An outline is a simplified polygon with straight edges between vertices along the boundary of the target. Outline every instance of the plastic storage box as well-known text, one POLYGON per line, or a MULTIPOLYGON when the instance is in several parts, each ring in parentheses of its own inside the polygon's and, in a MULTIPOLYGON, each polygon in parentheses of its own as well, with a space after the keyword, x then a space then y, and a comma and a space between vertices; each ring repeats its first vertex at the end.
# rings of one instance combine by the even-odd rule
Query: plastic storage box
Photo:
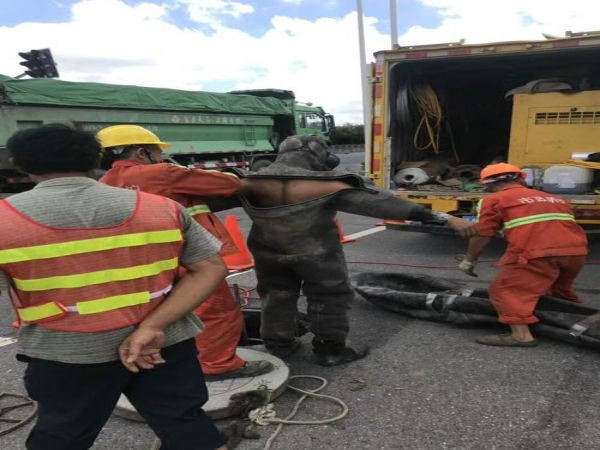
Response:
POLYGON ((562 194, 584 194, 590 192, 593 179, 593 169, 571 166, 558 165, 547 168, 544 173, 543 180, 543 191, 551 193, 562 194))

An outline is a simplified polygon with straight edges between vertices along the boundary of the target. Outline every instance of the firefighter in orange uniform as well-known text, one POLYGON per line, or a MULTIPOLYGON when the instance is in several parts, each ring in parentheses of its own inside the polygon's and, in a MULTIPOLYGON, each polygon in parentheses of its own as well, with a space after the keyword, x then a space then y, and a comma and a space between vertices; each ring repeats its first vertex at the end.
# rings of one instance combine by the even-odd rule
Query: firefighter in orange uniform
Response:
POLYGON ((499 316, 499 322, 509 325, 511 333, 506 335, 495 335, 478 338, 477 342, 485 345, 530 347, 537 344, 527 325, 539 322, 533 313, 540 296, 548 294, 579 303, 577 295, 573 289, 573 283, 583 266, 588 249, 585 232, 576 222, 569 202, 559 197, 526 187, 524 182, 526 174, 518 167, 504 163, 488 165, 481 172, 481 182, 491 194, 482 199, 477 226, 478 235, 470 239, 465 259, 460 263, 459 268, 469 275, 476 276, 474 269, 479 256, 497 232, 502 232, 508 244, 505 253, 499 262, 503 269, 491 283, 489 291, 491 301, 499 316))
MULTIPOLYGON (((221 222, 202 200, 206 197, 234 195, 239 189, 240 181, 236 176, 215 171, 194 170, 168 163, 162 163, 162 150, 170 146, 148 130, 138 125, 115 125, 100 130, 96 135, 104 150, 104 165, 113 164, 100 181, 111 186, 135 189, 167 197, 183 205, 194 219, 222 242, 221 256, 233 254, 239 251, 221 222)), ((265 360, 255 361, 245 361, 235 354, 243 326, 243 316, 230 291, 227 283, 224 279, 214 294, 195 311, 204 323, 205 329, 196 338, 200 361, 208 380, 229 378, 258 376, 272 370, 272 364, 265 360)))

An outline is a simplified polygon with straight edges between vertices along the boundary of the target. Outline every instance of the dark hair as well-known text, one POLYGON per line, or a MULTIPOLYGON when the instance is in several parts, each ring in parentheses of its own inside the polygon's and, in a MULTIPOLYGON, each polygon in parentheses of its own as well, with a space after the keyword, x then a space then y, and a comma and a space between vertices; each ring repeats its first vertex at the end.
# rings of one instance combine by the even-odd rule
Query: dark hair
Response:
POLYGON ((43 126, 21 130, 14 133, 8 140, 6 145, 13 158, 14 164, 20 169, 27 173, 38 175, 53 173, 87 172, 96 168, 100 157, 101 147, 93 134, 61 124, 50 124, 43 126))
POLYGON ((134 151, 138 149, 143 148, 150 150, 153 144, 133 144, 129 145, 120 147, 105 148, 102 152, 100 164, 100 168, 104 170, 109 170, 114 162, 122 160, 128 160, 131 156, 134 151), (114 148, 122 149, 121 153, 115 153, 114 148))

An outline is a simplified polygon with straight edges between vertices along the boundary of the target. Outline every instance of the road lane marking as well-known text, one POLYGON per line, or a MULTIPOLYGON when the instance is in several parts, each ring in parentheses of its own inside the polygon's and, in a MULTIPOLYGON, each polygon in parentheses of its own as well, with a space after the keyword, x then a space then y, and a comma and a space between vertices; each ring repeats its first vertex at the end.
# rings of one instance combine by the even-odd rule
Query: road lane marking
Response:
POLYGON ((386 230, 386 226, 376 226, 376 227, 358 232, 350 235, 345 236, 345 238, 350 239, 357 239, 386 230))
POLYGON ((17 339, 4 337, 0 337, 0 347, 6 346, 14 343, 17 342, 17 339))
MULTIPOLYGON (((355 240, 364 237, 386 230, 386 226, 377 226, 366 230, 364 230, 344 237, 355 240)), ((232 273, 226 276, 227 280, 240 275, 249 274, 255 270, 253 268, 238 272, 232 273)))

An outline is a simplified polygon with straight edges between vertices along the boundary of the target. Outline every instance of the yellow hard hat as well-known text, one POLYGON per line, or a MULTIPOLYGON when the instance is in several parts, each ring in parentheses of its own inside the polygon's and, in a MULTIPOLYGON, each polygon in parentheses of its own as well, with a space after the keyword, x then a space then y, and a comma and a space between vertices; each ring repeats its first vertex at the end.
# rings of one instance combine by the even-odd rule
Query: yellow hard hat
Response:
POLYGON ((136 125, 114 125, 102 129, 95 135, 104 149, 112 147, 132 145, 151 144, 158 145, 162 151, 172 145, 170 144, 160 141, 157 135, 143 127, 136 125))

